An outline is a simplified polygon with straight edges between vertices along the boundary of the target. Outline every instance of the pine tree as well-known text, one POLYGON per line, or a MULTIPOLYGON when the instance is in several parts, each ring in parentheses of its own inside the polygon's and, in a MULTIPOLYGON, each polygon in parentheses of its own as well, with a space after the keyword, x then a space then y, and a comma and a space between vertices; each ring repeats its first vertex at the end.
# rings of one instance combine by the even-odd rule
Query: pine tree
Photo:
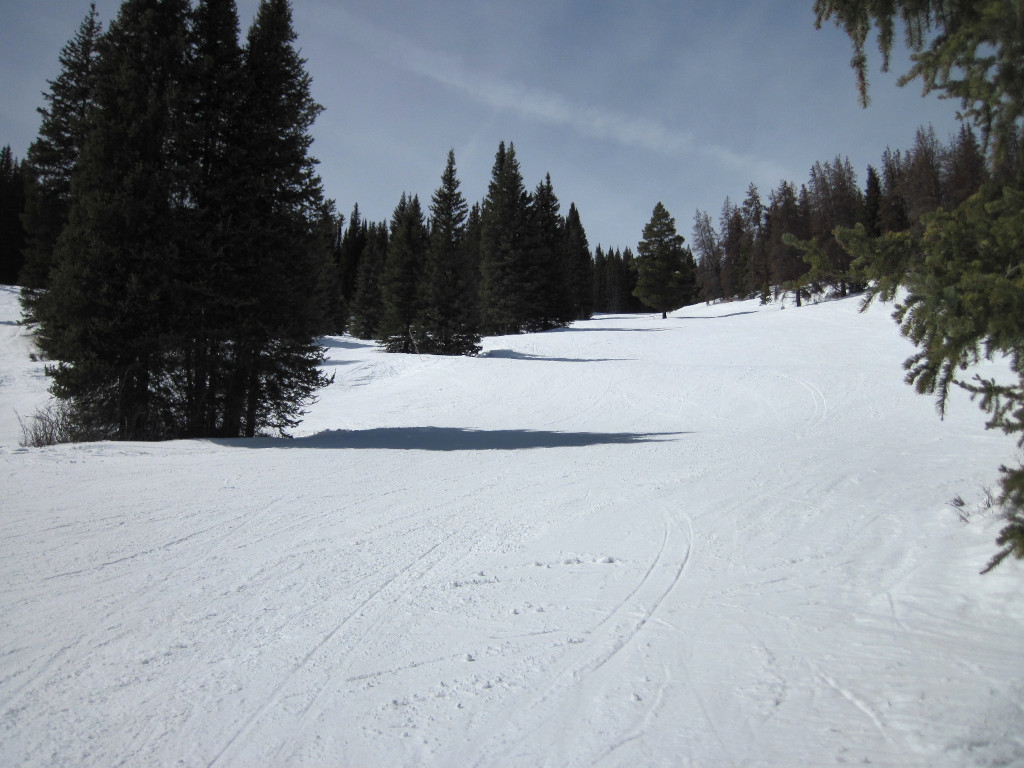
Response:
MULTIPOLYGON (((840 242, 879 278, 870 295, 894 296, 897 284, 907 292, 894 314, 903 331, 919 348, 906 362, 907 378, 922 393, 933 394, 942 413, 951 387, 960 385, 970 391, 990 417, 988 425, 1015 436, 1020 448, 1024 443, 1024 222, 1024 166, 1019 161, 1024 149, 1024 59, 1021 55, 1020 4, 1005 2, 956 3, 922 2, 873 3, 868 0, 816 0, 817 25, 833 18, 852 39, 862 102, 867 102, 865 39, 875 25, 886 66, 898 23, 903 22, 914 64, 900 81, 921 80, 926 91, 935 90, 946 96, 961 99, 964 114, 973 120, 991 146, 991 182, 953 210, 924 215, 920 231, 890 232, 877 239, 869 237, 863 227, 839 231, 840 242), (978 377, 965 381, 963 372, 980 359, 1006 355, 1017 381, 1011 383, 978 377)), ((989 570, 1008 558, 1024 559, 1024 467, 1002 468, 1002 497, 1007 522, 996 541, 1000 549, 985 569, 989 570)))
POLYGON ((563 269, 565 276, 568 302, 567 307, 567 315, 569 320, 585 320, 590 318, 593 312, 592 289, 594 266, 585 231, 575 204, 572 202, 564 223, 564 241, 562 249, 565 264, 563 269))
POLYGON ((573 319, 568 288, 568 275, 564 249, 564 222, 560 214, 560 204, 553 188, 551 177, 548 173, 544 180, 539 183, 529 201, 528 249, 520 274, 521 289, 523 294, 523 327, 528 330, 544 330, 567 324, 573 319))
POLYGON ((351 331, 354 336, 363 339, 373 339, 378 337, 383 315, 383 302, 381 289, 382 277, 387 257, 389 236, 387 223, 382 222, 368 224, 366 245, 362 252, 359 264, 355 291, 351 305, 351 331))
POLYGON ((342 306, 349 307, 354 299, 362 255, 367 245, 368 231, 368 224, 362 218, 358 204, 354 204, 348 223, 340 242, 337 257, 337 267, 339 274, 339 280, 342 306))
POLYGON ((748 240, 745 221, 742 211, 727 198, 724 203, 720 217, 721 244, 723 253, 720 277, 723 296, 727 299, 748 297, 746 289, 748 268, 747 261, 748 250, 745 246, 748 240))
POLYGON ((419 300, 420 284, 428 247, 428 233, 418 196, 407 197, 404 193, 392 216, 387 256, 381 278, 381 292, 383 312, 376 336, 381 346, 389 352, 419 353, 417 338, 413 328, 419 313, 419 300))
POLYGON ((246 255, 241 274, 249 276, 246 304, 239 308, 235 323, 234 358, 225 403, 222 433, 250 437, 273 429, 280 432, 295 425, 316 390, 328 381, 319 369, 324 351, 315 338, 329 328, 328 293, 333 283, 330 248, 336 221, 332 205, 325 200, 310 149, 312 143, 311 128, 322 107, 311 96, 311 79, 297 50, 289 0, 262 0, 248 36, 244 53, 245 94, 242 105, 246 121, 244 135, 245 239, 239 243, 246 255))
POLYGON ((185 194, 185 179, 176 141, 186 54, 186 1, 127 0, 99 46, 90 128, 74 176, 69 222, 57 242, 51 288, 34 308, 40 324, 39 344, 49 358, 61 361, 51 368, 54 394, 72 403, 79 421, 92 425, 101 434, 126 439, 153 439, 175 435, 179 403, 166 383, 176 361, 171 318, 175 313, 171 277, 176 272, 179 255, 174 206, 185 194))
POLYGON ((697 265, 697 281, 699 297, 707 302, 721 299, 723 295, 721 272, 722 272, 723 252, 719 237, 707 212, 696 210, 692 234, 697 265))
POLYGON ((192 15, 190 57, 184 88, 187 97, 179 141, 186 155, 188 192, 182 220, 177 296, 176 335, 181 339, 182 357, 177 383, 183 397, 183 435, 206 436, 224 432, 223 417, 237 322, 248 304, 248 255, 241 246, 248 234, 241 228, 246 220, 247 180, 245 148, 245 76, 235 0, 201 0, 192 15))
POLYGON ((643 237, 638 246, 637 266, 638 274, 636 287, 632 293, 647 305, 662 313, 662 318, 667 318, 667 312, 689 303, 694 298, 696 285, 695 266, 692 255, 683 245, 684 238, 677 233, 674 220, 659 201, 653 210, 651 219, 643 230, 643 237))
POLYGON ((468 208, 461 191, 456 171, 454 150, 450 150, 440 185, 433 195, 430 210, 429 243, 420 296, 421 307, 416 323, 419 352, 450 355, 473 355, 479 352, 480 336, 476 327, 476 314, 470 280, 465 239, 468 208))
POLYGON ((22 252, 25 240, 21 219, 25 206, 23 164, 15 159, 9 145, 0 150, 0 284, 17 284, 23 261, 22 252))
POLYGON ((26 235, 25 260, 20 281, 24 289, 23 303, 30 318, 34 316, 34 301, 40 291, 48 286, 56 242, 67 224, 72 201, 72 180, 89 127, 89 112, 94 100, 95 70, 102 30, 94 3, 75 34, 61 51, 59 61, 62 69, 57 78, 49 83, 51 89, 44 96, 48 106, 38 109, 42 119, 38 137, 29 148, 24 164, 26 198, 24 219, 26 235))
POLYGON ((481 209, 479 306, 483 332, 497 335, 518 333, 523 330, 529 318, 527 289, 530 267, 529 195, 526 191, 513 144, 507 147, 501 142, 493 164, 491 181, 481 209))

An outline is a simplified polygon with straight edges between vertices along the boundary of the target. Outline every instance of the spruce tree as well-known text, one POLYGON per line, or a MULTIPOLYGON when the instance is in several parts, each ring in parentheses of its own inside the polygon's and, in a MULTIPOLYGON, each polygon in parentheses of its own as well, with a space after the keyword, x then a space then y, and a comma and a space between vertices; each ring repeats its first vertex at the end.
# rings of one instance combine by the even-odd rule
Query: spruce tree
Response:
POLYGON ((494 335, 519 333, 523 330, 530 316, 527 306, 529 299, 526 288, 530 274, 529 196, 525 188, 513 145, 506 146, 501 142, 493 165, 491 179, 481 212, 479 301, 482 331, 494 335))
POLYGON ((562 250, 564 262, 563 272, 565 276, 567 299, 567 320, 582 320, 589 319, 593 312, 592 287, 594 266, 585 231, 575 204, 571 202, 569 211, 565 219, 562 250))
POLYGON ((175 435, 180 403, 166 382, 177 361, 171 319, 176 311, 172 281, 180 254, 175 204, 185 197, 185 175, 177 150, 183 76, 187 57, 187 1, 128 0, 100 43, 88 134, 79 156, 73 180, 70 219, 57 242, 50 289, 33 309, 40 323, 39 344, 49 358, 60 362, 50 368, 54 394, 71 402, 79 421, 91 425, 97 435, 125 439, 153 439, 175 435))
POLYGON ((564 222, 560 215, 560 204, 553 188, 551 177, 548 173, 544 180, 539 183, 529 201, 527 253, 519 273, 523 299, 522 326, 528 330, 544 330, 566 324, 574 318, 568 288, 568 267, 564 253, 564 222))
POLYGON ((244 55, 245 94, 242 105, 245 118, 242 147, 245 164, 240 172, 246 188, 241 199, 248 215, 242 220, 246 236, 238 242, 246 256, 240 273, 246 281, 237 286, 246 299, 234 318, 234 357, 227 386, 222 433, 249 437, 271 430, 282 431, 296 424, 317 389, 328 382, 319 369, 324 351, 315 338, 329 328, 328 303, 332 269, 330 250, 335 219, 331 204, 324 199, 315 159, 310 154, 312 125, 323 108, 311 97, 311 80, 297 49, 289 0, 262 0, 248 35, 244 55))
POLYGON ((351 333, 359 339, 375 339, 378 335, 383 315, 383 302, 381 288, 383 271, 386 263, 389 239, 387 223, 382 222, 368 224, 366 243, 360 258, 355 290, 351 304, 351 333))
POLYGON ((683 245, 684 238, 677 233, 674 220, 660 201, 653 209, 651 220, 643 228, 643 238, 638 245, 637 266, 637 285, 632 294, 648 306, 662 313, 663 320, 668 312, 686 304, 695 297, 695 268, 692 255, 683 245))
POLYGON ((387 256, 381 278, 382 314, 376 337, 380 345, 389 352, 416 353, 420 352, 414 332, 414 324, 419 313, 419 297, 421 280, 428 247, 428 233, 418 196, 407 197, 404 193, 392 216, 387 256))
POLYGON ((472 355, 479 352, 480 337, 476 327, 476 318, 465 239, 468 209, 457 177, 454 151, 450 150, 439 188, 433 194, 430 210, 429 242, 420 295, 420 309, 416 324, 419 351, 423 353, 454 355, 472 355))
MULTIPOLYGON (((893 315, 919 350, 906 361, 907 378, 920 392, 934 394, 940 413, 946 408, 950 388, 958 385, 970 391, 990 417, 988 425, 1015 436, 1019 447, 1024 445, 1024 267, 1021 256, 1024 239, 1024 168, 1019 162, 1024 146, 1024 59, 1021 55, 1020 4, 1005 2, 960 3, 916 2, 873 3, 868 0, 816 0, 817 25, 832 19, 848 33, 855 47, 854 63, 863 102, 867 100, 865 41, 873 26, 878 28, 884 66, 888 65, 896 28, 902 22, 914 64, 900 81, 920 80, 926 90, 962 100, 963 113, 974 121, 991 147, 990 168, 992 181, 952 210, 925 215, 920 231, 891 232, 872 239, 862 227, 838 231, 838 238, 877 280, 869 296, 895 297, 897 285, 906 290, 893 315), (1011 383, 977 376, 966 381, 964 371, 979 359, 1006 356, 1016 380, 1011 383)), ((1000 548, 986 570, 1010 558, 1024 559, 1024 467, 1002 467, 1002 497, 1007 522, 996 541, 1000 548)))
POLYGON ((43 95, 47 105, 38 110, 42 118, 38 137, 30 146, 24 164, 26 199, 24 220, 26 235, 25 260, 20 281, 23 287, 23 303, 30 319, 34 316, 34 302, 40 291, 48 287, 56 242, 67 224, 72 201, 72 180, 89 127, 89 113, 94 101, 95 71, 102 30, 94 3, 75 34, 58 55, 62 70, 55 80, 49 82, 50 90, 43 95))

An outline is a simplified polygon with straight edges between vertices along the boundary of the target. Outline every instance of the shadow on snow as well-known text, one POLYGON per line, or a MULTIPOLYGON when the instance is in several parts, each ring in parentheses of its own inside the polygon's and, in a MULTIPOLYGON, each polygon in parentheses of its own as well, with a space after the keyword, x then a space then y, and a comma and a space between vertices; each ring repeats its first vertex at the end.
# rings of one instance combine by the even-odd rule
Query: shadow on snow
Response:
POLYGON ((552 357, 530 354, 513 350, 503 349, 497 349, 481 353, 478 357, 486 359, 509 359, 531 361, 562 362, 571 363, 590 363, 620 361, 627 359, 619 358, 605 358, 595 359, 552 357))
POLYGON ((329 430, 306 437, 290 439, 268 438, 244 439, 214 439, 209 442, 224 446, 256 449, 279 448, 335 449, 363 449, 453 451, 514 450, 667 442, 687 432, 636 433, 564 432, 532 430, 481 430, 458 428, 426 427, 396 427, 361 430, 329 430))

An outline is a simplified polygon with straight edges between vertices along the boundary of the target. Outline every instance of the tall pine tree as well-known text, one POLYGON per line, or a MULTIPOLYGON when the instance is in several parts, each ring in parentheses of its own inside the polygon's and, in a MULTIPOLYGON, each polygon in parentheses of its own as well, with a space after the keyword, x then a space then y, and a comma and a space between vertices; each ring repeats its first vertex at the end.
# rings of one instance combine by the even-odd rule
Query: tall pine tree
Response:
POLYGON ((39 109, 42 120, 38 136, 29 148, 24 164, 26 191, 25 227, 26 231, 25 263, 22 271, 23 303, 30 319, 34 316, 34 302, 40 291, 48 287, 56 242, 67 224, 71 205, 72 180, 88 130, 90 110, 94 100, 95 72, 102 29, 94 3, 75 34, 58 55, 62 70, 44 95, 47 105, 39 109))
POLYGON ((93 426, 97 435, 131 439, 156 439, 175 435, 180 402, 166 382, 177 361, 172 317, 175 313, 172 279, 180 253, 175 206, 185 195, 185 173, 178 151, 182 92, 187 56, 187 1, 127 0, 99 46, 91 124, 74 173, 69 221, 57 242, 50 289, 33 309, 40 322, 39 345, 51 359, 61 361, 51 368, 54 394, 72 403, 79 421, 93 426))
POLYGON ((449 152, 440 187, 433 194, 430 210, 430 225, 429 242, 420 295, 421 306, 416 325, 420 352, 453 355, 472 355, 479 351, 480 336, 477 330, 474 296, 470 289, 471 283, 465 238, 468 208, 461 191, 456 171, 454 150, 449 152))

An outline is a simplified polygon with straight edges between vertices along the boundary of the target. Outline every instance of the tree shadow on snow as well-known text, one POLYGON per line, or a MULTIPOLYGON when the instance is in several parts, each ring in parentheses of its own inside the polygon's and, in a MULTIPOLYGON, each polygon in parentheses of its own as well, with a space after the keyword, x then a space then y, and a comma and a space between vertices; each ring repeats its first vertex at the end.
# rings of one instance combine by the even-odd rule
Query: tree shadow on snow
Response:
POLYGON ((608 358, 592 359, 576 358, 550 357, 525 353, 513 350, 500 349, 498 350, 491 350, 480 354, 479 357, 486 359, 509 359, 531 361, 562 362, 573 363, 591 363, 630 360, 623 358, 608 358))
POLYGON ((319 345, 327 348, 346 349, 358 349, 373 348, 377 346, 375 342, 369 341, 362 341, 346 337, 336 337, 326 336, 318 339, 319 345))
POLYGON ((361 430, 328 430, 311 436, 291 439, 270 438, 242 439, 216 439, 209 441, 217 445, 255 449, 282 448, 332 449, 361 449, 454 451, 514 450, 632 444, 669 441, 688 432, 636 433, 563 432, 533 430, 479 430, 459 428, 425 427, 398 427, 361 430))

